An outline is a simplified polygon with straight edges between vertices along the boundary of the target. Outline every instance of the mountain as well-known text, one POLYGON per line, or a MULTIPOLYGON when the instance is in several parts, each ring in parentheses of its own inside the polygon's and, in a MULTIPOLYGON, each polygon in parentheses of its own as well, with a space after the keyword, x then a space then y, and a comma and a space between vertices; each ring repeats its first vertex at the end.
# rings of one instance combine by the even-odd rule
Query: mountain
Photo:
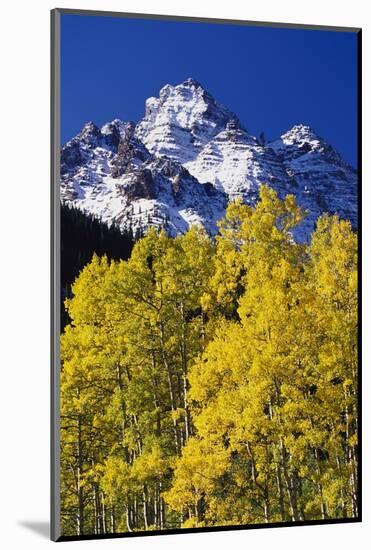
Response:
POLYGON ((64 145, 61 152, 61 199, 63 203, 76 207, 124 230, 142 233, 151 225, 164 227, 171 235, 182 233, 192 224, 202 224, 211 235, 216 233, 218 220, 223 216, 227 203, 240 195, 246 203, 252 204, 256 201, 261 183, 268 183, 282 197, 289 193, 295 194, 299 203, 308 213, 306 219, 294 233, 298 240, 307 240, 322 212, 336 213, 357 225, 357 171, 344 162, 338 153, 309 127, 301 124, 295 126, 276 140, 266 143, 252 135, 241 123, 236 115, 220 104, 194 79, 189 78, 177 86, 165 85, 161 90, 158 98, 151 97, 146 100, 144 118, 136 124, 116 119, 99 128, 91 122, 87 123, 78 135, 64 145))
POLYGON ((131 229, 134 234, 143 232, 149 225, 164 226, 171 236, 185 232, 190 224, 200 223, 211 233, 215 233, 217 220, 223 216, 227 202, 227 196, 213 187, 210 183, 203 185, 186 170, 180 163, 163 156, 153 156, 135 134, 135 124, 114 120, 100 129, 91 123, 86 124, 80 134, 62 148, 61 161, 61 202, 98 216, 106 223, 113 223, 126 230, 131 229))
POLYGON ((211 182, 216 188, 225 192, 231 201, 241 195, 247 202, 254 202, 258 196, 260 184, 264 182, 283 191, 290 189, 290 179, 285 169, 273 151, 259 143, 257 139, 246 131, 237 120, 231 119, 217 135, 206 144, 195 158, 184 165, 201 183, 211 182))
POLYGON ((137 126, 136 135, 147 147, 153 154, 165 156, 183 164, 194 159, 204 146, 224 128, 230 119, 236 118, 234 114, 220 104, 194 79, 190 78, 177 86, 166 85, 161 90, 158 98, 152 97, 146 100, 145 115, 142 121, 137 126))
POLYGON ((353 167, 343 161, 340 155, 323 139, 318 136, 308 125, 296 125, 277 140, 268 145, 274 152, 295 184, 291 192, 295 194, 300 205, 309 212, 301 227, 304 233, 312 230, 316 220, 323 212, 336 213, 343 218, 351 221, 355 228, 357 224, 357 183, 358 179, 357 172, 353 167))

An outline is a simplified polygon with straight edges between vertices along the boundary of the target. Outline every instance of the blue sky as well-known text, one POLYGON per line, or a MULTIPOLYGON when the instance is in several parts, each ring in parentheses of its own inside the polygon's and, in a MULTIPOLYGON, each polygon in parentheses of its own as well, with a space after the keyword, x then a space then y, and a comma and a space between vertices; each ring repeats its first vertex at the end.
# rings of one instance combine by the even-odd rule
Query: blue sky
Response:
POLYGON ((345 160, 356 166, 357 148, 357 35, 352 32, 337 32, 201 23, 131 19, 81 15, 63 14, 61 40, 61 93, 62 143, 74 136, 86 121, 93 120, 98 126, 114 118, 137 121, 143 116, 145 98, 157 94, 165 83, 177 84, 191 76, 197 80, 219 101, 235 113, 250 132, 257 135, 264 131, 267 139, 275 138, 297 123, 308 124, 338 150, 345 160))

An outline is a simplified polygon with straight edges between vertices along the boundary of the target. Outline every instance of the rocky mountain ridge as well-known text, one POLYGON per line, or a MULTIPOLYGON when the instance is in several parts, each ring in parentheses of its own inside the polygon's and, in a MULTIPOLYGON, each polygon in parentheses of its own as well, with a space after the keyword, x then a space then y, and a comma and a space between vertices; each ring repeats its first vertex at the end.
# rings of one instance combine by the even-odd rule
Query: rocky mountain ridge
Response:
POLYGON ((176 86, 165 85, 157 98, 147 98, 144 118, 136 124, 116 119, 99 128, 91 122, 87 123, 78 135, 63 146, 61 153, 61 200, 99 217, 107 223, 142 232, 152 225, 163 227, 172 235, 183 233, 192 224, 202 224, 211 235, 217 233, 217 222, 223 215, 228 202, 240 196, 248 203, 252 204, 256 201, 261 183, 268 183, 282 197, 289 193, 295 194, 299 204, 309 212, 306 219, 294 233, 298 240, 307 240, 321 212, 337 213, 357 226, 357 171, 344 162, 338 153, 308 126, 299 124, 274 141, 266 143, 252 135, 243 126, 236 115, 220 104, 195 79, 188 79, 176 86))

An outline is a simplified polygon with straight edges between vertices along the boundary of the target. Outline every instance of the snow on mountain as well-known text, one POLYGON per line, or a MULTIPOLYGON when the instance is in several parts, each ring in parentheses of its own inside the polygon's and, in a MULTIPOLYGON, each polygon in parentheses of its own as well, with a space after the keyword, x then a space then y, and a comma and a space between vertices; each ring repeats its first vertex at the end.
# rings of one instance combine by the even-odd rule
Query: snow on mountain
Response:
POLYGON ((143 141, 151 153, 162 156, 166 156, 181 163, 193 160, 203 146, 225 127, 226 123, 231 119, 235 118, 234 114, 224 107, 216 102, 214 98, 194 79, 189 78, 177 86, 166 85, 161 90, 158 98, 152 97, 146 100, 145 115, 143 119, 138 125, 136 131, 136 136, 143 141))
POLYGON ((190 224, 201 224, 213 235, 216 231, 216 223, 223 215, 227 202, 225 194, 217 190, 211 184, 201 185, 181 164, 164 157, 156 157, 150 154, 146 147, 134 135, 136 125, 115 120, 100 129, 90 123, 83 128, 82 132, 62 148, 61 163, 61 200, 99 217, 108 224, 115 223, 122 228, 143 231, 150 225, 165 227, 170 234, 174 235, 185 232, 190 224))
POLYGON ((338 153, 309 127, 304 125, 295 126, 275 141, 265 144, 249 133, 241 124, 236 115, 221 105, 195 80, 189 79, 176 86, 165 85, 157 98, 147 98, 144 118, 137 124, 116 119, 99 128, 89 121, 78 135, 63 146, 61 153, 61 200, 100 217, 104 222, 117 224, 122 228, 145 231, 149 225, 164 226, 171 236, 183 232, 193 223, 201 224, 213 235, 217 230, 216 222, 223 216, 227 202, 240 196, 249 204, 256 202, 260 184, 266 183, 273 187, 281 197, 294 192, 300 205, 308 211, 307 218, 294 233, 300 241, 308 238, 319 215, 325 211, 337 214, 357 224, 357 171, 343 161, 338 153))
POLYGON ((290 178, 272 150, 266 148, 259 143, 257 139, 246 131, 237 120, 230 120, 224 129, 205 145, 195 159, 184 164, 188 169, 201 183, 210 182, 217 188, 224 191, 232 201, 241 195, 247 203, 254 203, 259 193, 259 187, 261 183, 266 183, 285 195, 290 189, 290 178))
POLYGON ((301 233, 310 233, 314 227, 316 220, 323 212, 338 213, 342 218, 351 220, 355 227, 357 223, 357 171, 351 166, 344 162, 340 156, 325 140, 321 138, 308 125, 297 125, 267 146, 273 151, 295 184, 291 192, 295 194, 300 205, 308 212, 306 220, 301 224, 301 233))

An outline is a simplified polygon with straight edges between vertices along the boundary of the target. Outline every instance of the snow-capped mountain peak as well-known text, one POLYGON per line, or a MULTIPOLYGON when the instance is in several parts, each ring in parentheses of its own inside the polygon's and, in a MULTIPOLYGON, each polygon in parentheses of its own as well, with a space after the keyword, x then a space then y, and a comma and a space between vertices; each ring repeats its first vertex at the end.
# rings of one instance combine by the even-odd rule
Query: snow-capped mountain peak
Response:
POLYGON ((357 222, 357 173, 355 169, 343 161, 339 153, 308 125, 298 124, 283 134, 276 140, 267 145, 276 155, 289 176, 295 184, 293 191, 299 203, 308 213, 306 218, 301 227, 302 234, 308 235, 314 228, 316 220, 322 212, 337 213, 342 217, 351 220, 355 227, 357 222))
POLYGON ((146 100, 145 116, 136 128, 136 134, 153 154, 165 156, 182 163, 192 160, 206 143, 224 128, 229 120, 236 117, 233 113, 220 104, 194 79, 189 78, 180 84, 173 86, 168 84, 160 90, 158 98, 152 97, 146 100))
POLYGON ((92 144, 97 142, 101 136, 100 130, 99 127, 94 124, 94 122, 90 121, 83 126, 83 127, 79 133, 76 137, 80 140, 88 144, 92 144))
POLYGON ((276 140, 269 143, 268 146, 274 150, 278 154, 283 154, 287 155, 289 151, 292 156, 297 157, 309 153, 322 153, 328 156, 331 155, 333 159, 340 163, 343 162, 339 154, 321 137, 308 125, 301 124, 297 124, 283 134, 276 140))
POLYGON ((289 130, 282 135, 281 138, 285 144, 297 144, 303 142, 313 142, 320 141, 319 136, 315 132, 309 125, 301 124, 296 124, 289 130))
POLYGON ((294 148, 310 150, 315 150, 320 147, 323 140, 319 137, 309 125, 297 124, 283 134, 277 139, 269 143, 269 146, 278 152, 288 147, 293 146, 294 148))
POLYGON ((240 196, 251 205, 257 200, 260 184, 265 183, 276 189, 280 197, 294 193, 300 206, 308 212, 306 219, 294 233, 299 240, 307 240, 319 215, 325 211, 350 219, 355 227, 357 220, 357 171, 344 162, 338 153, 307 124, 297 124, 271 143, 256 138, 241 123, 234 113, 216 101, 202 85, 191 77, 177 85, 165 84, 156 97, 146 99, 144 118, 137 123, 115 119, 99 128, 92 122, 87 122, 79 133, 61 148, 61 199, 123 228, 144 231, 150 225, 163 226, 172 235, 183 232, 193 223, 202 224, 213 235, 216 231, 216 223, 223 215, 228 201, 240 196))

